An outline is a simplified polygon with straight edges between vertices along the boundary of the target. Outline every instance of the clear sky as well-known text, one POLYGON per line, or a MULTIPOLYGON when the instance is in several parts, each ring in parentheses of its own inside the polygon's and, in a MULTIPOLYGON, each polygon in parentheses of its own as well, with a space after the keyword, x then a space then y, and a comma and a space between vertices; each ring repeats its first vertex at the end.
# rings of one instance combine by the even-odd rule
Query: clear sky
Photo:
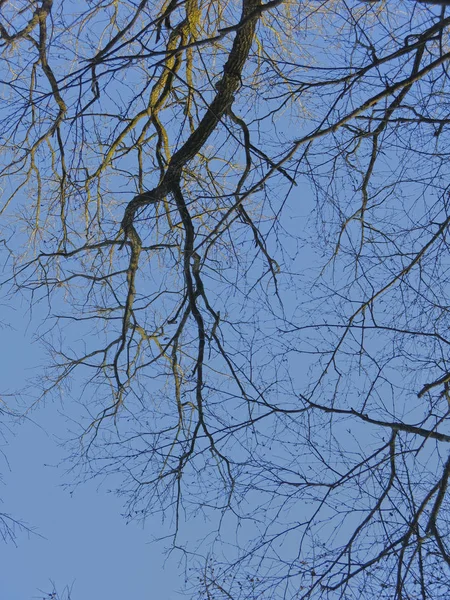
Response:
MULTIPOLYGON (((99 488, 100 481, 86 483, 78 487, 72 495, 60 485, 63 480, 70 481, 70 477, 64 477, 64 463, 59 468, 45 465, 55 465, 63 459, 65 452, 57 443, 58 434, 65 436, 68 424, 61 415, 57 404, 48 403, 46 407, 32 412, 29 420, 6 435, 8 442, 4 448, 8 463, 2 458, 3 484, 0 488, 1 510, 29 524, 39 536, 18 532, 17 545, 0 543, 0 600, 27 600, 44 596, 38 589, 48 592, 52 587, 50 579, 58 589, 73 585, 72 600, 122 600, 126 598, 172 600, 180 597, 176 592, 182 584, 175 556, 169 559, 164 567, 163 544, 150 544, 151 538, 165 535, 158 519, 147 521, 145 528, 136 523, 127 524, 121 516, 122 504, 118 498, 107 492, 108 482, 99 488)), ((2 330, 3 347, 9 350, 3 355, 1 370, 2 389, 13 389, 30 373, 29 365, 39 363, 40 351, 25 331, 26 319, 18 310, 13 320, 16 330, 2 330)))

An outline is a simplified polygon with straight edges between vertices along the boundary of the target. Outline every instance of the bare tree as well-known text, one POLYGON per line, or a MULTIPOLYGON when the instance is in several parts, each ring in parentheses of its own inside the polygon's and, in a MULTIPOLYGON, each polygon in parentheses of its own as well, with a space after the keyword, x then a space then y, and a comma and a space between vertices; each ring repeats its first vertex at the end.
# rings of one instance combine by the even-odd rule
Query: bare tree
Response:
POLYGON ((67 586, 62 590, 58 590, 54 583, 50 582, 51 587, 51 591, 46 592, 39 589, 40 596, 35 598, 39 600, 71 600, 72 588, 74 586, 67 586))
POLYGON ((188 593, 209 599, 344 598, 447 598, 449 593, 448 498, 449 461, 449 253, 449 17, 444 3, 319 1, 197 0, 154 2, 90 2, 74 7, 43 2, 0 3, 2 55, 2 233, 6 265, 2 289, 11 302, 20 294, 48 312, 39 333, 51 359, 39 397, 70 391, 69 381, 84 382, 81 398, 87 417, 71 457, 81 478, 113 473, 122 475, 119 491, 125 498, 130 519, 161 512, 171 524, 172 545, 187 557, 188 593), (200 512, 209 520, 211 533, 201 545, 185 538, 183 523, 200 512))
MULTIPOLYGON (((0 397, 0 460, 2 463, 2 468, 10 469, 8 458, 5 450, 9 436, 12 435, 12 427, 19 421, 20 415, 11 409, 7 403, 5 398, 0 397)), ((4 512, 3 500, 0 496, 0 503, 1 507, 0 516, 0 540, 3 542, 9 542, 16 543, 16 537, 19 532, 35 533, 31 527, 8 512, 4 512)), ((0 484, 4 484, 2 473, 0 471, 0 484)))

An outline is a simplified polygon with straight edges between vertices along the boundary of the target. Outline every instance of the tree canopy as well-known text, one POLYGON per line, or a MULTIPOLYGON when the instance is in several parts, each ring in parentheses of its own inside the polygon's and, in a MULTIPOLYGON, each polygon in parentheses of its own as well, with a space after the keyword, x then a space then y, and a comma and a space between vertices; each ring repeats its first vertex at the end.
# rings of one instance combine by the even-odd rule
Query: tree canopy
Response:
POLYGON ((35 329, 48 354, 48 369, 33 382, 33 405, 59 394, 83 405, 85 417, 69 456, 76 478, 114 474, 131 520, 159 513, 166 518, 172 545, 186 556, 188 596, 218 600, 267 599, 448 598, 450 557, 447 483, 450 477, 449 252, 450 16, 445 2, 313 0, 207 0, 42 2, 0 0, 1 237, 3 258, 3 302, 24 298, 44 316, 35 329), (201 544, 184 536, 184 523, 196 513, 206 516, 210 533, 201 544))

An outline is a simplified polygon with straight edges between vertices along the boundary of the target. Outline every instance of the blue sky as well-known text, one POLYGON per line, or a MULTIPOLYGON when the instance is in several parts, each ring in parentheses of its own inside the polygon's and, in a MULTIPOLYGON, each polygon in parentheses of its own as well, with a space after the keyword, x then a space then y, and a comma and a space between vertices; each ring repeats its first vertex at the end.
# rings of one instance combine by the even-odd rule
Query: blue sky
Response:
MULTIPOLYGON (((122 504, 118 498, 107 492, 108 482, 99 487, 100 481, 84 483, 71 493, 62 487, 62 481, 70 481, 70 477, 64 477, 66 451, 58 444, 58 435, 64 437, 68 424, 61 414, 57 403, 47 403, 47 407, 41 407, 30 413, 30 419, 6 433, 7 441, 3 449, 8 461, 2 459, 3 484, 0 488, 1 510, 29 524, 39 536, 18 531, 17 545, 0 543, 0 600, 26 600, 43 597, 38 590, 51 591, 51 580, 60 591, 66 586, 73 586, 72 600, 102 598, 121 600, 125 598, 174 600, 180 596, 175 592, 182 584, 176 557, 169 558, 164 568, 163 543, 150 543, 152 537, 164 536, 164 528, 157 519, 147 521, 145 528, 139 523, 127 524, 121 516, 122 504), (61 467, 55 466, 63 460, 61 467)), ((16 330, 5 329, 2 333, 3 347, 8 349, 2 360, 2 389, 12 390, 30 374, 30 366, 39 363, 41 352, 39 346, 31 343, 31 335, 24 330, 27 320, 24 312, 18 310, 12 320, 16 330)))

